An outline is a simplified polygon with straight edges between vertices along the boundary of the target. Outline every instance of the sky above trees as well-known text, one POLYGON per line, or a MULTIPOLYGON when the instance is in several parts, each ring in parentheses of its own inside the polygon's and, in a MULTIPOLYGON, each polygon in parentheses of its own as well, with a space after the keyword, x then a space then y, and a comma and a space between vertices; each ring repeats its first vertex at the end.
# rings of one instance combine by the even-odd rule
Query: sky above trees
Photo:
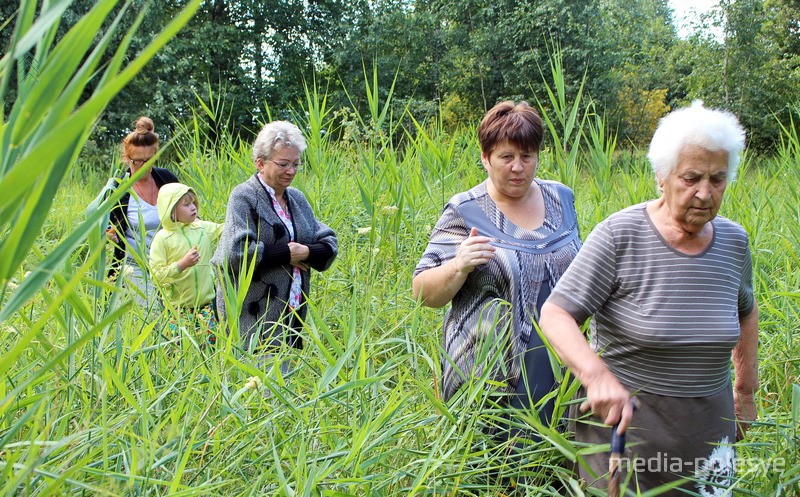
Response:
POLYGON ((669 5, 673 10, 673 21, 678 31, 678 35, 684 37, 688 36, 692 30, 692 26, 699 20, 699 15, 708 13, 715 5, 716 0, 669 0, 669 5))

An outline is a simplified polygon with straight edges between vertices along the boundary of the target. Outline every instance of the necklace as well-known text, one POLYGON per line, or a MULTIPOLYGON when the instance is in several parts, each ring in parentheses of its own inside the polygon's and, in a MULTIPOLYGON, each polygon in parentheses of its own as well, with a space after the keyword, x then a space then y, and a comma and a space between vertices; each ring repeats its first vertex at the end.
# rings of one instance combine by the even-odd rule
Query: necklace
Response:
POLYGON ((139 197, 139 198, 143 200, 151 205, 155 205, 157 201, 157 196, 158 190, 154 182, 151 178, 142 185, 141 180, 133 185, 134 190, 139 197))

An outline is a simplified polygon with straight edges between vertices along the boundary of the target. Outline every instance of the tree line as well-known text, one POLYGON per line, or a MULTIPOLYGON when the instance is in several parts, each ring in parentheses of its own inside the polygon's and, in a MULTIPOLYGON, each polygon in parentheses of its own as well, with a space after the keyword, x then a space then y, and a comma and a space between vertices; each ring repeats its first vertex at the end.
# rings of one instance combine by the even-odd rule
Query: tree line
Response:
MULTIPOLYGON (((190 22, 111 103, 92 136, 100 148, 119 141, 137 115, 150 115, 167 138, 178 122, 193 118, 192 108, 214 107, 201 118, 212 136, 222 128, 248 140, 263 120, 288 116, 312 85, 326 94, 333 112, 333 128, 351 118, 347 113, 367 106, 365 89, 377 77, 377 98, 391 97, 392 112, 399 117, 407 110, 419 121, 436 116, 446 128, 475 124, 489 107, 501 99, 523 99, 547 107, 548 63, 555 50, 561 54, 566 99, 587 98, 616 132, 622 146, 646 144, 658 119, 670 109, 700 97, 709 106, 728 109, 738 115, 748 130, 750 147, 767 151, 779 138, 781 127, 790 123, 800 101, 800 5, 794 0, 720 0, 713 11, 698 21, 689 36, 678 36, 667 0, 639 0, 600 2, 589 0, 207 0, 190 22), (719 37, 708 34, 707 27, 716 27, 719 37)), ((120 23, 139 23, 131 51, 131 57, 183 7, 187 0, 132 2, 117 5, 120 23)), ((73 0, 61 19, 63 33, 97 3, 92 0, 73 0)), ((0 9, 4 20, 14 19, 15 5, 3 4, 0 9)), ((5 45, 8 29, 2 29, 0 39, 5 45)))

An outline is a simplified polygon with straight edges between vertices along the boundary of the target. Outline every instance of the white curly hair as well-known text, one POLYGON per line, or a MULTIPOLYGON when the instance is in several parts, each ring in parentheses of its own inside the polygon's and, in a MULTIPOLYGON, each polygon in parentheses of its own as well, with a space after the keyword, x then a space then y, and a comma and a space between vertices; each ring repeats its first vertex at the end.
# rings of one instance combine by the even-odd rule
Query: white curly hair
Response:
POLYGON ((701 100, 694 100, 691 106, 674 111, 662 118, 652 138, 647 156, 657 177, 664 179, 677 167, 680 154, 686 146, 698 146, 710 151, 725 151, 728 155, 728 182, 735 179, 745 142, 745 131, 734 114, 726 111, 706 108, 701 100))
POLYGON ((305 139, 299 128, 293 123, 286 121, 273 121, 263 126, 253 144, 252 159, 254 163, 260 158, 265 159, 269 159, 273 151, 278 148, 294 147, 298 149, 301 155, 305 151, 307 144, 305 139))

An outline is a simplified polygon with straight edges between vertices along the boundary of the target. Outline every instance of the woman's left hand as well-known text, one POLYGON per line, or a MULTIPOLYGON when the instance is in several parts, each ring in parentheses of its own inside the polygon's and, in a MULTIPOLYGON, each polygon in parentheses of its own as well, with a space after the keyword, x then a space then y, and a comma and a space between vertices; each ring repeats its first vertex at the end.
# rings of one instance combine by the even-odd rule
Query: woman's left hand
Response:
POLYGON ((750 313, 744 316, 740 316, 740 338, 732 353, 732 360, 735 374, 735 378, 733 391, 735 416, 737 423, 737 441, 742 439, 750 425, 757 417, 757 411, 754 396, 758 386, 758 308, 755 304, 750 313))
POLYGON ((737 423, 737 429, 736 440, 739 441, 743 439, 751 423, 757 419, 757 411, 754 398, 754 393, 741 393, 734 389, 734 406, 735 416, 737 423))
POLYGON ((290 256, 290 265, 297 267, 304 271, 309 269, 308 264, 304 262, 310 254, 309 248, 305 245, 294 242, 289 242, 290 256))

